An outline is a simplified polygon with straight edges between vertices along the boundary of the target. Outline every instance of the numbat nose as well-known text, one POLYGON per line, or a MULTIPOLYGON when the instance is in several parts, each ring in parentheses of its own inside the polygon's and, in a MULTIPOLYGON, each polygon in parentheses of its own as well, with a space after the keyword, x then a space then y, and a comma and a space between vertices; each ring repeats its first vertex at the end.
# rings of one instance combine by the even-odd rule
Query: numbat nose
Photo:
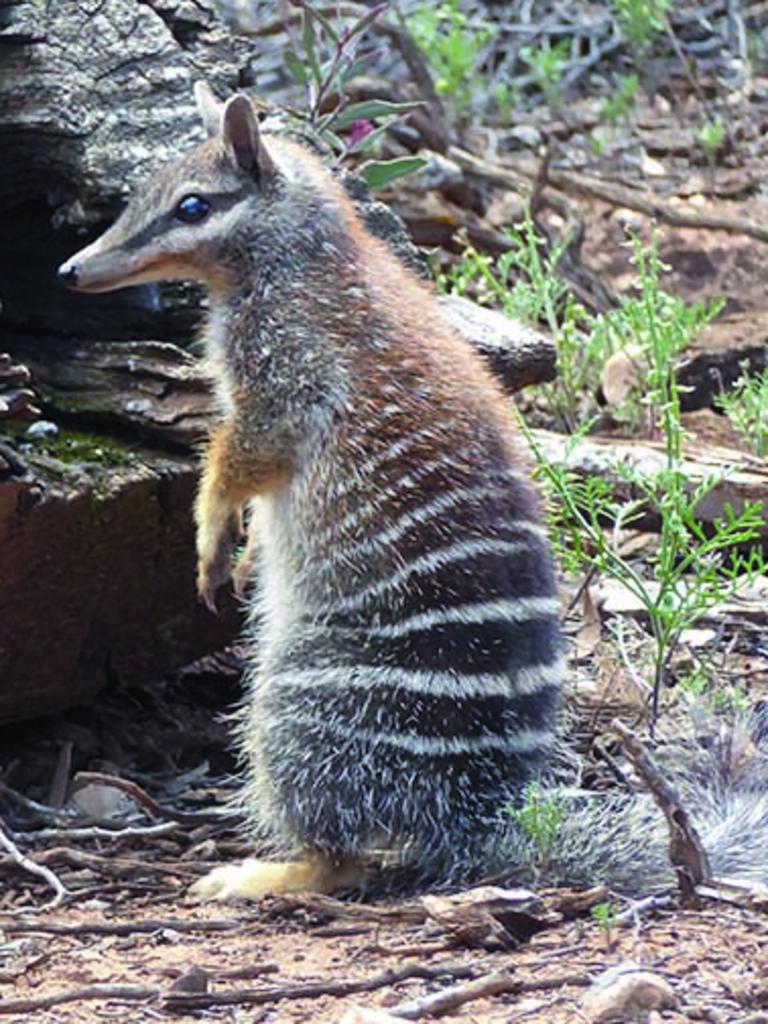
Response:
POLYGON ((59 281, 66 286, 72 288, 77 286, 79 278, 79 270, 76 264, 69 262, 61 265, 58 270, 57 275, 59 281))

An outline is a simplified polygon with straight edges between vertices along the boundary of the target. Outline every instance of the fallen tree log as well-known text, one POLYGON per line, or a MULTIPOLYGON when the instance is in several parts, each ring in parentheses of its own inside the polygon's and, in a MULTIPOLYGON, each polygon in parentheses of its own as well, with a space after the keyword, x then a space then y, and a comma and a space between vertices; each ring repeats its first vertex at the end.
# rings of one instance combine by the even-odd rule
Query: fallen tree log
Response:
POLYGON ((107 438, 64 434, 56 439, 58 458, 42 452, 18 452, 0 444, 0 721, 53 712, 90 699, 108 683, 130 684, 155 677, 229 643, 238 625, 234 601, 230 599, 219 619, 199 605, 195 592, 193 527, 190 513, 196 475, 188 458, 117 446, 107 438))
POLYGON ((55 283, 55 266, 100 231, 119 209, 132 182, 157 161, 165 160, 202 137, 191 93, 193 80, 204 76, 223 93, 250 83, 251 44, 233 38, 205 2, 108 0, 41 5, 31 0, 0 4, 0 126, 5 144, 0 169, 0 350, 11 351, 13 339, 30 358, 33 379, 5 386, 4 407, 18 421, 20 392, 35 388, 46 415, 55 417, 61 433, 33 444, 25 438, 26 423, 14 422, 14 436, 0 439, 0 720, 45 713, 85 700, 113 680, 130 683, 153 677, 227 643, 237 628, 233 605, 220 621, 199 607, 194 593, 192 503, 195 473, 189 456, 149 450, 140 443, 151 432, 140 429, 142 402, 156 418, 185 419, 178 409, 189 401, 189 419, 198 415, 193 394, 173 371, 162 348, 140 354, 146 375, 136 394, 120 394, 131 377, 129 353, 89 351, 89 339, 188 338, 199 297, 190 291, 159 292, 146 288, 87 298, 67 293, 55 283), (93 434, 107 422, 78 411, 77 371, 88 363, 92 370, 82 389, 109 409, 108 392, 123 399, 124 421, 113 423, 118 435, 93 434))
MULTIPOLYGON (((710 524, 725 515, 727 505, 738 515, 748 503, 763 503, 764 537, 768 541, 768 468, 764 459, 734 449, 712 446, 686 445, 683 470, 692 490, 710 477, 718 480, 697 506, 697 517, 702 523, 710 524)), ((569 438, 549 431, 533 430, 532 436, 543 457, 550 463, 567 466, 581 477, 598 476, 610 482, 616 499, 630 501, 641 497, 625 475, 618 472, 617 464, 652 476, 667 464, 664 446, 661 442, 585 436, 572 451, 568 452, 569 438)), ((633 522, 633 529, 655 530, 659 525, 650 508, 644 518, 633 522)))
MULTIPOLYGON (((172 343, 151 341, 121 342, 75 342, 54 338, 11 335, 3 339, 11 354, 31 370, 38 397, 47 416, 82 430, 96 429, 113 431, 156 444, 187 447, 204 439, 213 406, 209 384, 200 362, 187 351, 172 343)), ((556 351, 552 341, 538 332, 507 320, 504 316, 463 299, 448 297, 442 300, 449 321, 483 357, 508 392, 555 378, 556 351)))
MULTIPOLYGON (((3 432, 0 453, 0 720, 50 712, 87 699, 113 679, 135 684, 224 645, 237 634, 235 609, 219 621, 198 606, 195 598, 192 503, 196 468, 189 449, 204 437, 211 409, 210 388, 188 346, 199 316, 201 296, 195 288, 147 286, 100 296, 68 294, 55 283, 55 267, 113 220, 133 182, 203 137, 192 95, 193 81, 205 77, 221 95, 253 85, 257 42, 232 36, 207 1, 159 0, 104 0, 96 6, 81 0, 41 7, 34 0, 0 3, 0 122, 5 154, 0 167, 0 350, 8 353, 2 387, 3 432), (36 416, 38 406, 52 425, 31 438, 20 415, 36 416)), ((555 350, 550 340, 459 301, 447 300, 448 315, 475 342, 509 389, 555 376, 555 350)), ((341 176, 371 227, 405 262, 424 269, 399 220, 357 180, 341 176)))

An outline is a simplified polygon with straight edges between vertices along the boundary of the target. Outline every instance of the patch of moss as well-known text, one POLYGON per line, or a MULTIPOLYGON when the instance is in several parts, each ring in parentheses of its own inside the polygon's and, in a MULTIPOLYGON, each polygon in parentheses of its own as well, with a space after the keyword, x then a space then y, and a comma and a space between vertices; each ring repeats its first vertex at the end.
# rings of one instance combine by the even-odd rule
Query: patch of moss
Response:
POLYGON ((32 439, 26 438, 24 442, 29 444, 32 450, 40 452, 65 464, 93 464, 113 468, 131 465, 133 458, 129 452, 103 437, 80 432, 62 429, 56 437, 32 439))
POLYGON ((56 419, 55 412, 75 415, 80 414, 87 414, 94 411, 94 402, 81 398, 78 392, 51 391, 36 384, 35 386, 37 398, 51 413, 51 418, 56 419))

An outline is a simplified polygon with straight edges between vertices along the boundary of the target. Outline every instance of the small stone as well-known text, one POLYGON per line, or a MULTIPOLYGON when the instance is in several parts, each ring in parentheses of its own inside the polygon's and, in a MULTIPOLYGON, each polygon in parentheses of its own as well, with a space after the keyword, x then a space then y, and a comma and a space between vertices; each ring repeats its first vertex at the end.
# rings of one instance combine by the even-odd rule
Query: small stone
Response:
POLYGON ((607 404, 613 406, 625 401, 640 384, 643 373, 642 355, 634 347, 616 352, 607 359, 600 374, 600 384, 604 398, 607 404))
POLYGON ((637 235, 642 230, 643 224, 643 217, 638 213, 625 207, 617 207, 610 216, 625 232, 637 235))
POLYGON ((677 1005, 677 999, 669 983, 662 977, 632 964, 623 964, 605 971, 590 988, 582 1000, 582 1008, 590 1024, 608 1024, 632 1021, 648 1021, 649 1012, 672 1008, 677 1005))
POLYGON ((381 1010, 358 1007, 353 1007, 345 1013, 343 1017, 339 1019, 338 1024, 402 1024, 403 1018, 394 1016, 386 1012, 381 1010))
POLYGON ((209 976, 205 970, 197 966, 193 965, 173 982, 170 988, 171 992, 201 994, 207 992, 209 985, 209 976))
POLYGON ((96 821, 105 821, 126 820, 135 809, 135 804, 129 795, 113 786, 99 783, 88 783, 81 786, 73 792, 70 802, 80 814, 96 821))
POLYGON ((25 436, 34 440, 47 439, 57 437, 59 433, 59 429, 58 425, 50 421, 44 420, 39 420, 29 426, 25 432, 25 436))
POLYGON ((531 125, 519 125, 511 128, 507 133, 507 137, 514 140, 524 147, 535 149, 539 147, 542 143, 542 134, 537 128, 531 125))
POLYGON ((667 173, 667 169, 661 162, 644 151, 641 158, 640 164, 643 174, 650 177, 664 177, 667 173))
POLYGON ((109 909, 111 905, 109 901, 96 898, 92 898, 79 904, 80 909, 89 912, 101 912, 109 909))

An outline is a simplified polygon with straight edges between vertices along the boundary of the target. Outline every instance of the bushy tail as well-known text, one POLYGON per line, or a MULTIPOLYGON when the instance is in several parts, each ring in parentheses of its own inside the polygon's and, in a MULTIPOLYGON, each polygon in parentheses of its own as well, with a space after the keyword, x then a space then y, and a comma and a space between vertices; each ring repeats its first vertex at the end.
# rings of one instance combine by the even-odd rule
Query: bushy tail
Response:
MULTIPOLYGON (((513 871, 514 878, 533 880, 539 885, 606 886, 615 891, 634 895, 674 885, 675 875, 669 856, 670 834, 664 814, 649 794, 638 789, 592 793, 564 783, 560 777, 542 781, 537 799, 550 812, 555 808, 556 826, 546 832, 546 814, 514 815, 501 840, 495 847, 491 868, 502 869, 504 865, 526 865, 513 871)), ((756 721, 714 724, 710 721, 702 728, 692 729, 690 737, 662 742, 652 754, 664 777, 675 788, 705 848, 713 877, 768 884, 768 752, 764 724, 756 721)))

